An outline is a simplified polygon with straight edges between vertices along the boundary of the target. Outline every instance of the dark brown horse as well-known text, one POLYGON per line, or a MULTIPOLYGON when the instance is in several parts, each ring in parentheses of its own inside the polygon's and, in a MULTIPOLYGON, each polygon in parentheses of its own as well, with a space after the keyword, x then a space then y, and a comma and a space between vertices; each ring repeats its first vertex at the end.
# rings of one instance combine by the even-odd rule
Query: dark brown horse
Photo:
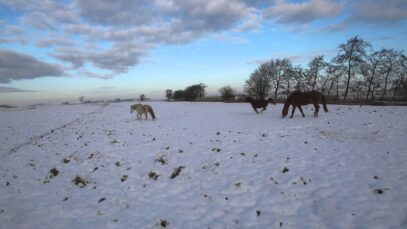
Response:
POLYGON ((269 102, 275 104, 274 100, 271 98, 270 98, 267 100, 264 99, 256 100, 250 97, 246 97, 246 101, 250 103, 253 109, 256 113, 260 113, 256 110, 259 108, 264 108, 261 111, 261 112, 265 110, 266 110, 267 107, 269 102))
POLYGON ((284 107, 282 111, 282 118, 286 117, 288 113, 289 107, 291 105, 293 106, 292 111, 291 117, 292 119, 296 108, 297 106, 304 118, 305 116, 301 107, 302 105, 313 104, 315 108, 314 117, 318 117, 318 114, 320 106, 317 104, 321 103, 323 104, 323 108, 325 112, 328 112, 328 109, 326 105, 326 97, 321 93, 317 91, 304 92, 296 91, 295 91, 288 97, 284 105, 284 107))

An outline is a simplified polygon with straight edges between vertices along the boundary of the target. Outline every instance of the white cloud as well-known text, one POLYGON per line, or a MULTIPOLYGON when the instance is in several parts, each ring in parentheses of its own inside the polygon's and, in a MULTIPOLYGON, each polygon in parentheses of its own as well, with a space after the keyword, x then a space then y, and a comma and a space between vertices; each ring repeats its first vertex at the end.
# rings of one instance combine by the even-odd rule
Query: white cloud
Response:
POLYGON ((36 42, 36 46, 42 48, 46 48, 54 46, 72 46, 76 44, 74 41, 66 38, 46 38, 44 39, 40 39, 36 42))
POLYGON ((25 29, 19 26, 13 25, 6 25, 1 32, 2 33, 8 35, 17 35, 21 34, 25 32, 25 29))
POLYGON ((40 12, 34 12, 23 16, 22 19, 22 23, 23 25, 27 25, 37 29, 46 30, 51 30, 55 29, 56 25, 56 23, 52 17, 50 17, 44 13, 40 12))

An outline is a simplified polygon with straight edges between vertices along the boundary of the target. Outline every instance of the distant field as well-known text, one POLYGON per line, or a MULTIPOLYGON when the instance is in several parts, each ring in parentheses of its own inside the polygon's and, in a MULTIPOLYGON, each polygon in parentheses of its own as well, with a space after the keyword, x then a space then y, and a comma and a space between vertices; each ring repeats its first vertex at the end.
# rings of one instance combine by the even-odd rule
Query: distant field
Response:
POLYGON ((293 119, 281 119, 282 104, 271 105, 261 114, 255 114, 248 103, 228 103, 150 102, 157 116, 157 120, 137 120, 134 113, 130 114, 130 103, 115 103, 105 107, 95 105, 45 106, 34 109, 12 111, 0 110, 0 228, 231 228, 407 228, 407 106, 366 106, 328 105, 329 113, 321 112, 318 118, 313 118, 312 105, 304 107, 305 119, 297 111, 293 119))

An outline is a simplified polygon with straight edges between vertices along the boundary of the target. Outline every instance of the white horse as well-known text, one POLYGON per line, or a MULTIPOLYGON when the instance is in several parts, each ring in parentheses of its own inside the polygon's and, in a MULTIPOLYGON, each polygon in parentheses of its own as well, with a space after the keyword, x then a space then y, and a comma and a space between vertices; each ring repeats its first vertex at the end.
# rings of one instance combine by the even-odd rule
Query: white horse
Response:
POLYGON ((139 104, 135 104, 131 105, 131 114, 135 109, 137 113, 137 119, 141 119, 143 113, 145 116, 146 121, 148 117, 147 114, 147 113, 151 113, 150 114, 153 120, 155 120, 155 114, 151 106, 149 105, 145 105, 138 103, 139 104))

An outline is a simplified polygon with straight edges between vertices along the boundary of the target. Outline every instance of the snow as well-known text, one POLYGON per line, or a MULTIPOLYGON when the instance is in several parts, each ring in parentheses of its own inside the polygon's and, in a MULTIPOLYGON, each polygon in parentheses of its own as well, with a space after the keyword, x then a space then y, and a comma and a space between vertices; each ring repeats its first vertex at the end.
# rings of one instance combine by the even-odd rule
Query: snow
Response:
POLYGON ((157 120, 137 120, 135 114, 130 114, 130 103, 115 103, 105 107, 82 105, 41 107, 34 110, 0 111, 1 142, 0 161, 0 228, 164 228, 290 228, 407 228, 407 141, 407 107, 391 107, 328 105, 329 113, 321 113, 317 119, 313 117, 312 105, 304 107, 305 119, 297 111, 293 119, 281 119, 282 104, 271 105, 262 114, 255 114, 249 104, 161 102, 150 102, 157 116, 157 120), (71 182, 77 175, 89 183, 82 187, 71 182), (185 166, 175 178, 169 178, 178 166, 185 166), (156 180, 149 176, 150 171, 159 174, 156 180), (52 177, 50 170, 54 168, 60 173, 52 177))
POLYGON ((0 145, 3 145, 0 149, 0 155, 2 155, 6 152, 15 149, 29 141, 31 141, 35 138, 39 138, 44 135, 49 134, 50 131, 69 123, 85 114, 87 112, 100 108, 99 106, 89 105, 78 105, 74 107, 65 105, 60 105, 58 106, 35 106, 22 108, 2 109, 0 111, 0 129, 4 130, 0 137, 0 145), (80 106, 80 110, 76 108, 80 106))

